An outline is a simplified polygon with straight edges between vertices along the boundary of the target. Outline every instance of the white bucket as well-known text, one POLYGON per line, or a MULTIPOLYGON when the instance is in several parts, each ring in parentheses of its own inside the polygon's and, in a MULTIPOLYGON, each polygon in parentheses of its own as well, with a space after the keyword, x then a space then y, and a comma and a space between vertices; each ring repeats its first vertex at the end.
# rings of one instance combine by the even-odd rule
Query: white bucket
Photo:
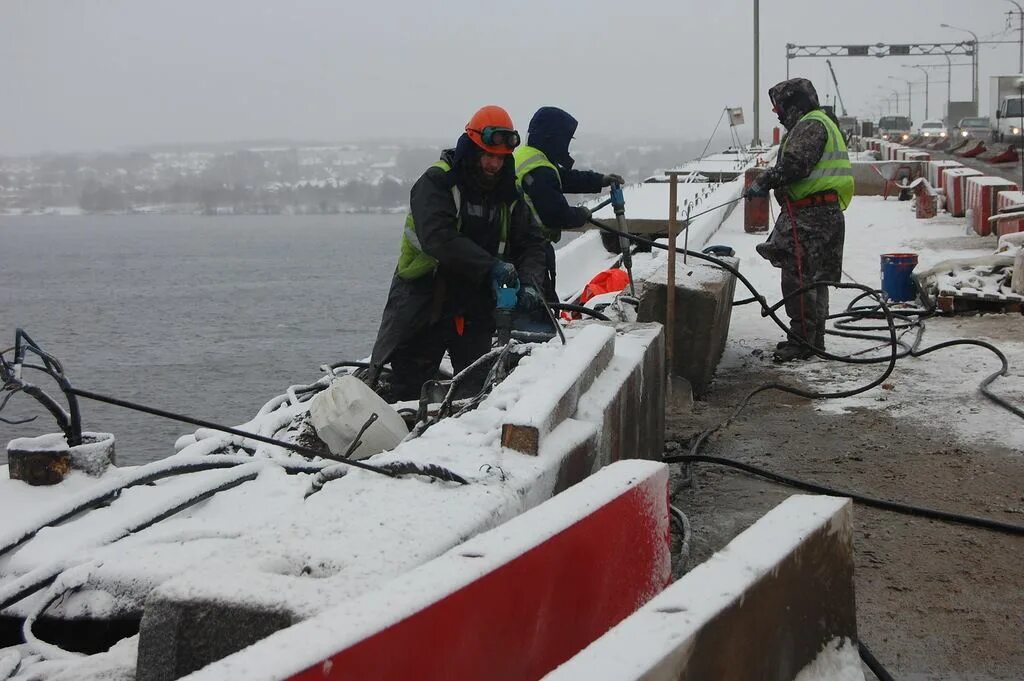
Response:
POLYGON ((343 455, 354 440, 358 432, 372 414, 376 413, 378 418, 360 438, 362 442, 351 455, 351 459, 362 459, 396 447, 409 432, 403 418, 386 402, 364 383, 355 377, 346 375, 339 378, 328 388, 314 397, 310 405, 310 420, 318 436, 328 447, 332 454, 343 455))

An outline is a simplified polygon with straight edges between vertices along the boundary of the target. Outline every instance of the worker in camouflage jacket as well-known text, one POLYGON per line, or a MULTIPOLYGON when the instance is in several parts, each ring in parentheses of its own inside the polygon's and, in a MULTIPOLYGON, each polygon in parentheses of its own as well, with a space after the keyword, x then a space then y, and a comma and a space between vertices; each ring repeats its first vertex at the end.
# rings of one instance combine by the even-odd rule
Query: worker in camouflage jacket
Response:
POLYGON ((773 358, 778 362, 809 358, 815 354, 811 347, 824 350, 826 325, 829 313, 829 287, 824 285, 811 288, 801 295, 791 295, 805 286, 820 282, 837 282, 841 280, 845 228, 844 211, 851 201, 854 190, 852 171, 844 139, 834 118, 820 108, 816 90, 808 79, 796 78, 779 83, 768 91, 776 114, 787 131, 779 149, 776 164, 756 179, 747 192, 747 197, 765 197, 772 189, 781 208, 779 216, 767 241, 757 246, 758 253, 781 270, 781 286, 790 323, 789 338, 778 344, 773 358))

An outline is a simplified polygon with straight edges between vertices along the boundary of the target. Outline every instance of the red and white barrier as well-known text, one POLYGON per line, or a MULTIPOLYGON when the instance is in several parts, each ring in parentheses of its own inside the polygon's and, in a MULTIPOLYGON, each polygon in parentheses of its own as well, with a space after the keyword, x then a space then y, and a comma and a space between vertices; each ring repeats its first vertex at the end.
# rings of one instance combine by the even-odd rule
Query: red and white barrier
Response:
MULTIPOLYGON (((502 680, 537 679, 559 666, 662 591, 670 580, 668 470, 663 463, 633 460, 614 463, 551 499, 496 528, 471 539, 380 588, 273 635, 186 678, 192 681, 222 679, 268 680, 481 679, 502 680)), ((401 509, 396 509, 395 523, 401 523, 401 509)))
POLYGON ((1018 191, 1002 191, 997 196, 997 205, 998 213, 1013 212, 1021 211, 1021 219, 1011 220, 999 220, 992 224, 992 229, 1001 237, 1008 234, 1024 232, 1024 192, 1018 191))
POLYGON ((962 163, 952 160, 930 160, 927 165, 927 179, 933 188, 943 189, 944 170, 948 168, 959 167, 963 167, 962 163))
POLYGON ((996 201, 998 194, 1002 191, 1016 191, 1019 187, 1014 183, 1001 177, 989 176, 971 176, 964 179, 966 204, 969 214, 970 227, 979 235, 985 236, 991 233, 989 218, 997 212, 996 201))
POLYGON ((963 181, 966 177, 983 175, 980 171, 970 168, 964 167, 962 168, 950 168, 945 170, 943 175, 947 199, 946 208, 951 215, 957 217, 964 217, 967 209, 963 181))

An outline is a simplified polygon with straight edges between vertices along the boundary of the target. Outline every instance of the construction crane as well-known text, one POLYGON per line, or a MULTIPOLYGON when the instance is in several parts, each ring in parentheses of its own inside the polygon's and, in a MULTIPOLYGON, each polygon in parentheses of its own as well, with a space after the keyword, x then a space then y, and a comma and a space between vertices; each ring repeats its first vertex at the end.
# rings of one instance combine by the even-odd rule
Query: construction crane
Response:
POLYGON ((830 60, 826 59, 827 64, 831 75, 832 80, 835 86, 836 94, 841 107, 841 115, 845 117, 848 115, 839 88, 838 82, 830 60))

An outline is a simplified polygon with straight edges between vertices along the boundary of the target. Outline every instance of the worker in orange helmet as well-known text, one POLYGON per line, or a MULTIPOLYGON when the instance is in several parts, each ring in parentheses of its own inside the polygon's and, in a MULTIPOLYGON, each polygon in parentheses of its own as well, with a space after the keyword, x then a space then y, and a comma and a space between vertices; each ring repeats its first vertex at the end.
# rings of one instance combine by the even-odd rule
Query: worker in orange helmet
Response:
POLYGON ((518 304, 522 310, 532 312, 544 304, 539 288, 545 273, 544 239, 516 188, 512 153, 521 140, 508 113, 499 106, 483 106, 473 115, 453 149, 443 150, 440 160, 427 169, 412 187, 399 257, 373 351, 367 381, 376 388, 383 365, 390 363, 391 373, 387 395, 396 401, 418 399, 423 383, 435 377, 445 352, 449 354, 454 371, 458 373, 490 349, 495 328, 496 287, 519 285, 518 304))

